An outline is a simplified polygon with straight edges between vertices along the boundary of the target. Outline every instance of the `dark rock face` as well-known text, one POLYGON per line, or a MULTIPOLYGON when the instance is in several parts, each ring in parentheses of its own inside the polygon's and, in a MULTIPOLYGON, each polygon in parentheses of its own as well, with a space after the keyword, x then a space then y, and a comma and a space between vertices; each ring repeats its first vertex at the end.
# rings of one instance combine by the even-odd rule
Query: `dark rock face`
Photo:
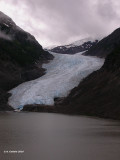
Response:
POLYGON ((0 111, 7 111, 5 110, 10 111, 14 110, 8 105, 6 104, 8 103, 6 103, 10 95, 10 94, 5 92, 4 90, 0 89, 0 111))
POLYGON ((84 55, 88 55, 101 57, 105 57, 113 51, 116 47, 117 46, 119 46, 120 44, 120 28, 119 28, 116 30, 108 36, 103 39, 95 45, 89 49, 85 54, 84 52, 84 55))
POLYGON ((50 50, 52 52, 66 54, 74 54, 85 51, 89 50, 90 48, 98 43, 98 40, 93 41, 95 42, 89 41, 83 42, 82 44, 78 45, 74 45, 72 44, 63 46, 59 46, 54 48, 50 50))
MULTIPOLYGON (((11 89, 21 83, 27 81, 35 79, 41 76, 45 73, 45 70, 41 68, 42 63, 47 63, 48 61, 53 59, 52 55, 46 51, 44 51, 42 47, 36 40, 32 35, 26 32, 17 26, 12 20, 12 19, 7 16, 1 12, 0 13, 0 89, 2 89, 2 91, 7 91, 11 89)), ((2 104, 0 104, 0 107, 2 107, 2 104)), ((1 94, 0 97, 1 99, 1 94)))

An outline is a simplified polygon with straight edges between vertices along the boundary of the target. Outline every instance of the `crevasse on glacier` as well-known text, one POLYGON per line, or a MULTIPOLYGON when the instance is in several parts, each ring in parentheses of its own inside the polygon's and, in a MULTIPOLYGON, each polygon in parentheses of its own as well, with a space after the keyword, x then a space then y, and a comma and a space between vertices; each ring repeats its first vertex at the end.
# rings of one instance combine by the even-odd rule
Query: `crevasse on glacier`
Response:
POLYGON ((14 108, 18 108, 19 106, 23 106, 27 104, 37 104, 54 105, 54 98, 57 97, 66 97, 72 89, 78 85, 80 81, 94 71, 99 69, 103 64, 105 60, 95 57, 84 56, 79 53, 74 55, 60 54, 52 53, 55 58, 50 63, 46 64, 42 65, 44 66, 42 67, 46 69, 46 74, 43 76, 37 79, 32 81, 26 82, 11 90, 10 92, 12 95, 9 99, 9 105, 10 105, 14 108))

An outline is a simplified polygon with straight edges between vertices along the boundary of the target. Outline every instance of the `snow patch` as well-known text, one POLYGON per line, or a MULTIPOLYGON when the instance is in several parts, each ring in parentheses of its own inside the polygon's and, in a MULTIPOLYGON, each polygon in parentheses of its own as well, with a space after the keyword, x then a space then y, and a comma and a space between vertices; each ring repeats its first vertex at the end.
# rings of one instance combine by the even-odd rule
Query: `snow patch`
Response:
POLYGON ((27 104, 37 104, 54 105, 54 98, 57 97, 66 97, 74 87, 78 86, 81 80, 87 76, 94 71, 99 69, 103 64, 104 60, 99 58, 86 56, 80 55, 84 52, 73 55, 68 55, 52 53, 55 58, 49 63, 42 66, 47 70, 45 75, 37 79, 32 81, 26 82, 11 90, 9 93, 13 94, 12 95, 9 99, 9 105, 13 107, 14 108, 18 108, 19 106, 23 106, 27 104))
POLYGON ((65 46, 67 48, 75 47, 83 45, 84 43, 90 41, 91 42, 95 42, 97 40, 94 38, 90 37, 88 38, 87 38, 80 40, 74 42, 70 44, 65 46))
POLYGON ((5 23, 2 23, 7 27, 8 27, 10 26, 5 23))

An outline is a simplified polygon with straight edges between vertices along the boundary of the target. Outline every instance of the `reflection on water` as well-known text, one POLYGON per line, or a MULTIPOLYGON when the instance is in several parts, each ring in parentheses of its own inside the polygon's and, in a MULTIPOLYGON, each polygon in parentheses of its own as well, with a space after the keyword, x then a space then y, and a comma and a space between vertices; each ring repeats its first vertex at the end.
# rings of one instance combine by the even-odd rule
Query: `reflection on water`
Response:
POLYGON ((0 160, 120 160, 120 122, 118 121, 106 120, 86 117, 80 116, 72 116, 59 114, 39 113, 15 113, 10 112, 6 113, 0 113, 0 160), (4 153, 4 151, 24 151, 24 153, 4 153))

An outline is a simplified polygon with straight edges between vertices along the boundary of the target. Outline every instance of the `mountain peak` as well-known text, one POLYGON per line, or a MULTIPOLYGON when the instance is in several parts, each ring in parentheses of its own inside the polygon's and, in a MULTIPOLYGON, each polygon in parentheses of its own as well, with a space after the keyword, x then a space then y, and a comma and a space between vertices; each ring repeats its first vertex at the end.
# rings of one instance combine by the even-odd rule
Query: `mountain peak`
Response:
POLYGON ((68 45, 60 46, 56 47, 51 49, 50 51, 58 53, 69 54, 73 54, 86 51, 88 50, 94 45, 98 43, 98 40, 96 40, 92 38, 88 37, 90 38, 87 38, 80 40, 74 42, 68 45))
POLYGON ((85 43, 86 42, 90 42, 88 41, 93 42, 97 41, 96 40, 95 38, 89 37, 87 38, 83 38, 85 39, 78 40, 68 45, 70 45, 79 46, 85 43))
POLYGON ((15 25, 15 24, 11 18, 2 12, 0 10, 0 23, 2 23, 8 27, 15 25))

